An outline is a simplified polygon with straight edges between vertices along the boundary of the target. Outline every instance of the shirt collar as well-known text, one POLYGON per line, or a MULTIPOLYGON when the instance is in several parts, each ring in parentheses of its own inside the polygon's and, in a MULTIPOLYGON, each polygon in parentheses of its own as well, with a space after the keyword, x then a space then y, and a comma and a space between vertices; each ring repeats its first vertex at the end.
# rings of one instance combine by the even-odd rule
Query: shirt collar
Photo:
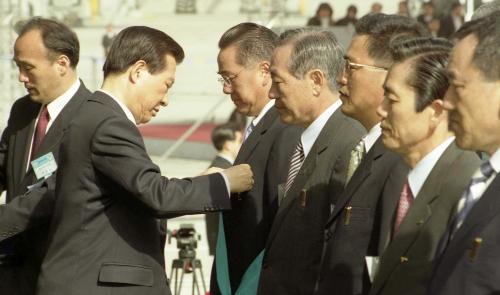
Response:
POLYGON ((270 109, 274 106, 276 100, 272 99, 270 101, 266 103, 266 104, 259 114, 252 122, 255 127, 259 122, 270 109))
POLYGON ((500 147, 490 158, 489 160, 492 166, 492 167, 496 173, 499 173, 500 171, 500 147))
POLYGON ((456 138, 452 136, 444 141, 417 163, 417 165, 409 172, 408 176, 408 180, 410 188, 415 199, 424 183, 430 173, 444 152, 448 147, 456 138))
POLYGON ((324 126, 332 115, 342 104, 341 100, 337 100, 330 106, 319 116, 305 129, 301 136, 301 140, 303 147, 304 152, 304 156, 307 157, 307 156, 320 133, 324 126))
POLYGON ((81 84, 80 80, 77 78, 75 82, 61 95, 47 105, 47 109, 50 117, 49 126, 47 127, 50 127, 51 123, 55 120, 65 106, 77 92, 81 84))
POLYGON ((381 133, 380 123, 377 124, 371 128, 364 138, 363 141, 364 141, 366 153, 370 152, 369 151, 373 146, 378 138, 380 137, 381 133))
POLYGON ((122 101, 117 98, 112 94, 107 91, 102 89, 98 89, 97 91, 100 91, 111 97, 120 107, 124 112, 128 120, 129 119, 135 126, 136 124, 135 119, 132 113, 128 108, 122 101))

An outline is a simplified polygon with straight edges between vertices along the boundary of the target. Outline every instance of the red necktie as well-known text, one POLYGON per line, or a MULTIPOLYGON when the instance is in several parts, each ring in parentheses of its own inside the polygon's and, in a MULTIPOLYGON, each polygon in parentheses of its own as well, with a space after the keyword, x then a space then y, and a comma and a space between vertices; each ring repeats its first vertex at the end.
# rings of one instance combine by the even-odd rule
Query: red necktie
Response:
POLYGON ((401 192, 397 210, 396 221, 395 219, 394 227, 393 236, 396 234, 399 229, 399 228, 408 212, 413 202, 414 198, 410 188, 409 185, 408 181, 406 181, 403 187, 401 192))
POLYGON ((47 107, 47 105, 44 105, 41 110, 35 130, 32 146, 31 153, 31 158, 30 163, 32 159, 33 160, 36 153, 41 144, 46 133, 47 126, 50 119, 50 116, 47 107))

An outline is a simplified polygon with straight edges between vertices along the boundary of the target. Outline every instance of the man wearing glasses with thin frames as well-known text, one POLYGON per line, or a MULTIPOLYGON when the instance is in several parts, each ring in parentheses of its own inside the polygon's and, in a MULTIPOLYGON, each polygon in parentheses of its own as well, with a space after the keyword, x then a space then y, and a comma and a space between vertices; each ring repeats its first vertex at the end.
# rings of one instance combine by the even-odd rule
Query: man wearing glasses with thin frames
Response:
POLYGON ((422 25, 410 18, 396 15, 370 14, 360 19, 355 28, 356 32, 345 54, 345 71, 336 82, 341 86, 340 93, 343 113, 361 123, 368 133, 359 143, 364 149, 364 153, 343 193, 340 197, 326 225, 322 262, 315 294, 330 294, 334 291, 339 294, 368 294, 379 256, 387 242, 385 238, 388 229, 383 227, 384 213, 390 218, 397 201, 387 197, 386 187, 402 187, 403 181, 401 175, 406 175, 407 168, 398 155, 385 149, 381 139, 380 117, 376 112, 384 97, 383 84, 393 60, 389 50, 391 41, 423 36, 428 34, 422 25), (388 212, 387 206, 392 206, 388 212))
POLYGON ((272 83, 269 70, 270 62, 277 38, 276 34, 267 28, 253 23, 242 23, 227 30, 222 36, 219 42, 220 51, 217 58, 220 78, 224 93, 230 96, 238 112, 247 116, 254 117, 244 134, 244 140, 234 164, 248 163, 251 167, 255 178, 254 189, 231 199, 231 210, 221 214, 215 259, 211 280, 211 294, 251 294, 256 292, 258 279, 263 251, 272 222, 278 208, 278 185, 286 181, 289 160, 302 130, 297 127, 284 125, 280 120, 278 113, 274 106, 274 100, 269 99, 268 94, 272 83))

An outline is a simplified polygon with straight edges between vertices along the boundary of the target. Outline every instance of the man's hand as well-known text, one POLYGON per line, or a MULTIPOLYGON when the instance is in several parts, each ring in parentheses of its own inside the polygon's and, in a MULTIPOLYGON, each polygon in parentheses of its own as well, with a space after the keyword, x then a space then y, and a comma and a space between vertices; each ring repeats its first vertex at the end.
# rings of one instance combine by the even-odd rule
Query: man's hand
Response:
POLYGON ((235 193, 244 192, 250 190, 253 186, 254 182, 253 178, 253 174, 251 168, 248 164, 242 164, 235 166, 231 167, 223 171, 224 175, 226 176, 229 181, 231 193, 235 193))

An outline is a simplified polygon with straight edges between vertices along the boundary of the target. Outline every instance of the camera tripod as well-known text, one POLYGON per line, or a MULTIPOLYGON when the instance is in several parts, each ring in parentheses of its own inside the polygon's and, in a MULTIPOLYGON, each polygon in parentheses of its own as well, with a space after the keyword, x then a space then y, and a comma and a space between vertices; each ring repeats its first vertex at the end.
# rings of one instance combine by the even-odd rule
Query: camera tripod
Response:
POLYGON ((173 288, 174 295, 180 295, 183 282, 184 274, 192 273, 193 277, 192 288, 192 295, 194 295, 196 289, 196 294, 201 295, 206 295, 206 287, 203 274, 201 261, 198 259, 196 259, 196 254, 193 250, 183 251, 184 249, 179 251, 179 258, 174 260, 172 263, 172 267, 170 275, 171 280, 175 283, 173 284, 174 290, 173 288), (201 293, 200 291, 199 287, 202 287, 201 293), (180 278, 179 275, 179 270, 180 272, 180 278))

